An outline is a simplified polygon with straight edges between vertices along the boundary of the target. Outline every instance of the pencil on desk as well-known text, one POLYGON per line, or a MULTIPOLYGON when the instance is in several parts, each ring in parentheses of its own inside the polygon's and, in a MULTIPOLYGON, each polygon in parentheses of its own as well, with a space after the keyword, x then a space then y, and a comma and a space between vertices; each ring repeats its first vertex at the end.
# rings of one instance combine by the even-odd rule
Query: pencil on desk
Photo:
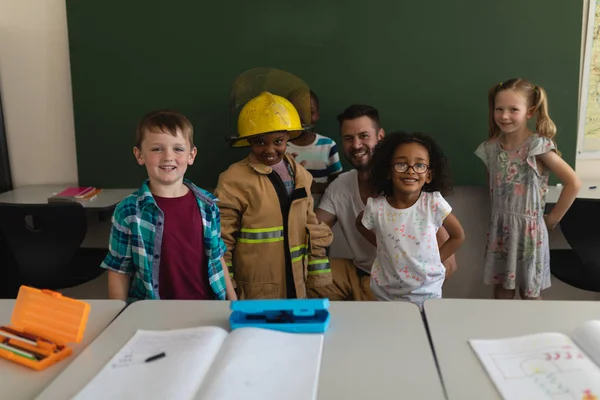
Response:
POLYGON ((35 346, 30 345, 13 339, 9 339, 7 343, 11 346, 31 353, 37 357, 46 358, 54 353, 50 350, 35 346))
POLYGON ((22 336, 10 333, 4 330, 0 330, 0 335, 10 339, 14 339, 19 341, 33 346, 37 346, 37 342, 27 338, 23 337, 22 336))
POLYGON ((0 326, 0 334, 6 335, 8 333, 14 335, 13 338, 25 341, 33 345, 38 345, 38 341, 45 343, 51 346, 53 351, 55 348, 59 348, 62 346, 57 346, 54 342, 34 335, 23 332, 21 332, 6 326, 0 326))
POLYGON ((10 346, 6 344, 0 343, 0 349, 3 349, 17 355, 36 361, 39 360, 32 354, 18 349, 12 346, 10 346))

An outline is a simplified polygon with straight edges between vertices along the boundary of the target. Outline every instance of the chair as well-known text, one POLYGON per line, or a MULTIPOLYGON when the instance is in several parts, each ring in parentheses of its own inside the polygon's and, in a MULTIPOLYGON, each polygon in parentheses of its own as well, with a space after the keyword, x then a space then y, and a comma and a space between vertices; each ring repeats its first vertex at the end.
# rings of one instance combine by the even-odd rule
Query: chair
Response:
POLYGON ((551 250, 551 272, 558 279, 570 285, 583 290, 600 292, 600 201, 583 199, 576 199, 561 221, 560 226, 564 237, 571 246, 571 250, 551 250))
POLYGON ((15 265, 14 259, 9 250, 8 245, 3 235, 0 232, 0 270, 2 273, 2 279, 0 279, 0 299, 10 298, 14 298, 19 289, 18 280, 18 275, 16 271, 10 267, 15 265))
POLYGON ((12 280, 18 282, 17 287, 23 284, 39 288, 55 290, 76 286, 94 279, 105 271, 99 266, 106 255, 106 249, 86 249, 80 247, 87 231, 87 222, 84 208, 79 203, 17 204, 0 203, 0 236, 4 238, 9 265, 3 265, 4 273, 9 275, 12 280))

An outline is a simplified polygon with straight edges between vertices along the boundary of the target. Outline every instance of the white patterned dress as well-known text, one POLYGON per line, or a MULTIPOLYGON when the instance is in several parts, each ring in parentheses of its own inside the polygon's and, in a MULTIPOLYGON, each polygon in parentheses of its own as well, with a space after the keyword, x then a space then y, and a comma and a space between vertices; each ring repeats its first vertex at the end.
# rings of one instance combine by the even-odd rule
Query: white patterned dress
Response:
POLYGON ((436 235, 444 220, 451 211, 451 207, 439 192, 422 192, 418 200, 411 207, 404 209, 393 208, 384 197, 368 198, 361 223, 368 229, 374 231, 377 238, 377 255, 371 270, 371 290, 378 300, 388 300, 410 301, 421 309, 425 300, 442 297, 442 287, 445 277, 445 268, 441 261, 436 235))
POLYGON ((487 166, 489 173, 491 204, 491 214, 485 258, 484 271, 484 284, 501 284, 506 289, 520 288, 527 297, 538 297, 542 289, 550 287, 550 264, 548 234, 543 217, 545 204, 545 197, 548 187, 549 170, 545 168, 540 174, 535 157, 556 149, 553 143, 550 139, 533 134, 519 148, 504 151, 498 139, 492 139, 481 144, 475 153, 487 166))

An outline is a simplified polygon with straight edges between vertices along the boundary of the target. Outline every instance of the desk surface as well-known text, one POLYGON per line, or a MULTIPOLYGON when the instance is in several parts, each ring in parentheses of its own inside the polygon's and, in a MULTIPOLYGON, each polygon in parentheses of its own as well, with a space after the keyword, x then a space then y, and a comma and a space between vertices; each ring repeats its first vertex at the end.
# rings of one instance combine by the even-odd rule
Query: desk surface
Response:
MULTIPOLYGON (((0 203, 33 204, 42 204, 48 202, 48 198, 55 194, 59 193, 68 187, 77 185, 33 185, 22 187, 0 194, 0 203)), ((91 209, 103 210, 112 208, 127 196, 137 189, 104 189, 97 197, 91 200, 80 201, 84 208, 91 209)))
MULTIPOLYGON (((401 393, 404 398, 443 399, 443 392, 422 320, 417 308, 411 304, 392 302, 332 302, 330 309, 332 316, 330 327, 325 338, 318 393, 319 400, 342 399, 394 398, 401 393)), ((68 399, 82 389, 121 348, 130 339, 137 329, 170 329, 209 325, 219 326, 229 330, 229 301, 141 301, 131 305, 122 314, 40 395, 39 399, 68 399)))
POLYGON ((468 343, 469 339, 496 339, 545 332, 559 332, 569 334, 585 321, 600 318, 600 302, 566 301, 481 300, 467 299, 437 299, 425 302, 424 308, 435 351, 449 400, 458 400, 481 399, 492 400, 501 398, 494 385, 468 343))
MULTIPOLYGON (((2 398, 23 400, 35 398, 50 382, 74 360, 76 356, 102 332, 125 306, 124 302, 116 300, 85 300, 91 305, 91 309, 84 337, 81 343, 72 345, 74 350, 72 355, 60 362, 42 371, 36 371, 4 359, 0 357, 0 387, 2 391, 2 398)), ((9 324, 15 300, 0 300, 0 321, 4 324, 9 324)))
MULTIPOLYGON (((584 199, 596 200, 600 200, 600 181, 593 181, 583 180, 582 185, 577 198, 584 199), (596 189, 589 189, 595 185, 596 189)), ((546 196, 546 204, 555 204, 559 197, 562 188, 553 185, 549 187, 546 196)))

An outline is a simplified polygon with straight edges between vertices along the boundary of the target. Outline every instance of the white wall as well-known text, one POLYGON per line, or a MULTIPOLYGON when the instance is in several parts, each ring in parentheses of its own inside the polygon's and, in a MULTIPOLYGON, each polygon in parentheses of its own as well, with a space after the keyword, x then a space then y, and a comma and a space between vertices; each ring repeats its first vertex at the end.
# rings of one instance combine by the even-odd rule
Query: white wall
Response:
POLYGON ((578 175, 582 180, 595 181, 600 181, 600 159, 576 159, 576 171, 578 175))
MULTIPOLYGON (((588 180, 598 180, 600 177, 600 159, 577 158, 576 163, 576 170, 581 179, 588 180)), ((588 15, 588 8, 591 0, 583 0, 582 41, 581 46, 580 69, 580 84, 583 79, 583 61, 584 57, 585 41, 587 33, 588 15)), ((581 84, 579 93, 581 94, 581 84)))
POLYGON ((14 187, 32 184, 77 182, 76 156, 67 32, 65 0, 0 0, 0 82, 13 182, 14 187))
MULTIPOLYGON (((5 115, 9 149, 14 186, 44 183, 68 183, 77 181, 75 145, 66 18, 65 0, 0 0, 0 85, 5 115)), ((445 286, 444 295, 448 297, 489 297, 491 290, 481 284, 485 232, 489 213, 488 192, 483 188, 459 187, 449 200, 465 229, 468 239, 457 255, 459 270, 445 286)), ((555 280, 547 298, 566 299, 597 299, 598 295, 575 290, 555 280)), ((89 234, 85 244, 93 246, 106 246, 108 237, 109 225, 95 222, 89 228, 89 234)), ((600 161, 578 161, 577 168, 585 178, 600 178, 600 161)), ((559 233, 552 236, 551 242, 555 246, 564 247, 564 241, 559 233)), ((332 249, 332 253, 343 252, 344 243, 340 241, 341 235, 336 235, 337 249, 332 249)))

